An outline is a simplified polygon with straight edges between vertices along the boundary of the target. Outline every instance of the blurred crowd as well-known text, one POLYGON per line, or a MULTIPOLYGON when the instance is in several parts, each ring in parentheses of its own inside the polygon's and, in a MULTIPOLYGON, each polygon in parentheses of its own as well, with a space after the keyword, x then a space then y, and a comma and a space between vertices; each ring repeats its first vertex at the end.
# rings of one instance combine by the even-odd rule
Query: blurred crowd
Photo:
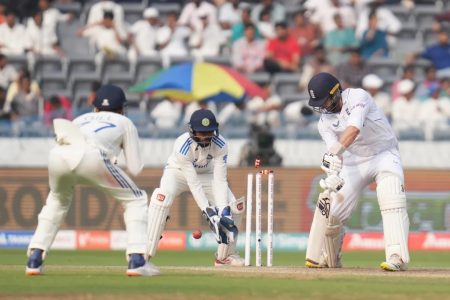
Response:
MULTIPOLYGON (((85 23, 75 34, 86 39, 96 52, 96 60, 125 58, 132 63, 143 57, 158 57, 166 68, 178 57, 188 56, 197 62, 213 57, 229 57, 229 64, 240 72, 249 75, 263 73, 269 75, 258 83, 267 91, 267 97, 248 99, 244 103, 221 104, 199 102, 188 105, 168 100, 155 101, 146 106, 145 116, 152 124, 145 129, 152 130, 173 128, 185 123, 196 108, 207 107, 218 114, 218 122, 224 126, 239 127, 245 124, 269 128, 288 137, 297 137, 300 128, 314 128, 318 118, 305 103, 307 82, 314 74, 324 71, 336 74, 344 87, 363 87, 369 92, 388 117, 399 134, 406 130, 424 130, 425 139, 432 140, 435 130, 448 130, 450 115, 450 46, 447 23, 450 19, 450 14, 445 11, 445 1, 331 0, 284 1, 270 0, 253 1, 227 0, 214 0, 168 1, 180 4, 180 11, 160 11, 150 3, 142 12, 142 19, 129 24, 125 17, 124 4, 119 1, 84 1, 83 6, 88 7, 85 23), (411 15, 420 6, 441 8, 428 26, 434 37, 423 49, 410 48, 399 56, 397 51, 402 45, 401 33, 405 26, 391 8, 395 7, 411 15), (279 74, 288 74, 290 78, 297 77, 294 101, 288 101, 279 93, 273 79, 279 74), (374 67, 374 62, 397 61, 400 68, 387 77, 382 76, 374 67), (426 60, 420 78, 415 63, 419 60, 426 60)), ((12 123, 18 136, 23 127, 36 123, 50 125, 54 117, 70 118, 88 109, 92 94, 87 96, 82 107, 72 107, 72 100, 63 95, 54 94, 44 99, 37 80, 30 73, 30 67, 38 56, 53 56, 63 58, 68 55, 60 46, 60 37, 57 33, 58 22, 70 22, 81 17, 71 13, 64 13, 53 6, 57 4, 73 2, 69 0, 38 0, 22 9, 10 1, 0 2, 0 120, 12 123), (17 69, 8 64, 8 56, 27 55, 28 67, 17 69)), ((93 93, 102 82, 92 82, 93 93)))

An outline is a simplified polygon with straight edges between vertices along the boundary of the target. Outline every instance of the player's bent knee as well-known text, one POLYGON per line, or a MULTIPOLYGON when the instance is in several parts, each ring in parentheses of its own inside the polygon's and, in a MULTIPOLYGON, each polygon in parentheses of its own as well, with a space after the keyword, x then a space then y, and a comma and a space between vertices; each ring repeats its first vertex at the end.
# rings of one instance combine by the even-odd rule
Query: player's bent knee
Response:
POLYGON ((381 211, 385 210, 401 208, 406 208, 406 197, 404 187, 402 180, 398 176, 394 174, 389 175, 384 177, 378 182, 376 190, 377 190, 377 195, 380 208, 381 211))

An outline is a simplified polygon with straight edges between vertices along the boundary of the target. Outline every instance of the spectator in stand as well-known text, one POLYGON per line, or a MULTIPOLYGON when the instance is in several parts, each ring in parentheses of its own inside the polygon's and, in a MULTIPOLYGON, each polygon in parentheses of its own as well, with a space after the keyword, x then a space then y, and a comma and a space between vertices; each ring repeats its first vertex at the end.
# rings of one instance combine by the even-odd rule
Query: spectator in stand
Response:
POLYGON ((437 72, 436 68, 432 65, 425 67, 425 79, 419 83, 416 89, 416 96, 419 100, 424 101, 428 99, 430 95, 430 87, 434 86, 439 86, 439 81, 437 77, 437 72))
POLYGON ((78 99, 74 99, 77 104, 73 106, 74 114, 76 116, 78 116, 88 112, 92 111, 93 103, 94 99, 95 101, 96 91, 101 87, 101 83, 98 81, 93 81, 91 84, 90 90, 88 95, 87 96, 83 96, 78 99))
POLYGON ((23 55, 29 50, 31 46, 30 41, 27 37, 26 31, 24 26, 16 21, 16 15, 11 11, 8 10, 5 12, 6 22, 0 25, 0 52, 6 55, 23 55))
POLYGON ((316 123, 319 117, 316 113, 315 115, 311 108, 305 100, 300 100, 287 104, 283 111, 284 118, 286 123, 285 127, 288 137, 295 139, 300 129, 308 127, 316 123))
POLYGON ((5 112, 4 109, 5 104, 6 100, 6 89, 0 86, 0 123, 9 123, 11 119, 11 116, 9 112, 5 112))
POLYGON ((448 122, 450 115, 450 101, 445 98, 440 98, 440 87, 439 83, 434 82, 428 86, 428 99, 421 103, 418 118, 419 121, 423 126, 425 134, 425 139, 429 141, 433 139, 435 130, 448 130, 449 128, 448 122))
POLYGON ((115 1, 105 0, 99 0, 97 3, 93 4, 89 10, 87 21, 86 25, 91 25, 98 24, 103 21, 104 17, 104 13, 107 11, 111 12, 114 16, 114 21, 115 27, 122 31, 126 30, 125 29, 124 22, 124 12, 123 7, 119 4, 115 3, 115 1))
POLYGON ((258 30, 264 39, 268 39, 267 40, 275 38, 276 35, 274 26, 270 18, 271 18, 270 10, 266 9, 265 9, 261 11, 259 21, 257 22, 257 26, 258 30))
POLYGON ((398 91, 400 95, 393 103, 392 108, 392 116, 393 128, 398 132, 405 130, 412 129, 416 129, 420 128, 420 124, 418 121, 418 117, 420 109, 420 101, 415 98, 414 93, 415 85, 413 81, 408 79, 404 79, 398 83, 398 91))
POLYGON ((244 124, 246 120, 245 101, 239 101, 241 102, 228 103, 222 108, 218 114, 217 118, 217 122, 220 124, 221 128, 226 128, 227 126, 232 124, 240 126, 244 124))
POLYGON ((294 16, 294 26, 289 28, 289 34, 297 41, 302 52, 303 57, 311 55, 314 48, 319 45, 320 41, 320 33, 317 27, 311 23, 305 13, 305 10, 299 10, 294 16))
MULTIPOLYGON (((250 16, 251 8, 251 7, 245 4, 240 4, 241 10, 241 21, 235 24, 232 28, 231 42, 233 43, 245 36, 244 35, 245 27, 250 24, 253 24, 250 16)), ((261 34, 259 32, 257 28, 256 29, 256 37, 257 39, 261 38, 261 34)))
POLYGON ((42 117, 42 100, 40 92, 33 91, 31 78, 29 72, 25 72, 18 78, 18 87, 17 91, 14 95, 10 104, 10 109, 12 116, 12 120, 18 120, 23 121, 26 123, 31 123, 38 120, 41 115, 42 117))
POLYGON ((156 127, 162 129, 172 128, 176 128, 177 124, 180 119, 182 110, 182 104, 178 102, 174 102, 166 99, 157 104, 153 109, 150 114, 150 115, 154 122, 156 127))
POLYGON ((336 72, 335 67, 328 62, 326 58, 326 54, 324 49, 322 45, 317 45, 313 51, 313 55, 307 63, 303 66, 299 82, 298 90, 302 92, 306 91, 308 83, 312 77, 316 74, 321 72, 325 72, 330 73, 334 75, 336 72))
POLYGON ((363 33, 367 31, 369 26, 369 16, 374 10, 378 20, 377 25, 378 29, 386 33, 388 42, 391 47, 395 44, 396 40, 396 35, 401 31, 402 25, 399 19, 387 8, 382 6, 385 0, 379 0, 371 2, 366 8, 362 10, 358 17, 358 20, 356 28, 356 36, 361 39, 363 33))
POLYGON ((263 64, 266 53, 266 45, 265 41, 256 39, 256 27, 252 24, 248 24, 245 28, 245 36, 237 41, 233 44, 232 53, 232 64, 234 68, 241 72, 246 73, 252 73, 263 70, 263 64))
POLYGON ((50 26, 44 26, 43 18, 44 16, 41 11, 37 11, 33 16, 28 22, 27 25, 26 32, 31 43, 30 51, 36 55, 60 56, 64 56, 64 51, 59 47, 58 40, 56 33, 50 26))
MULTIPOLYGON (((67 22, 71 21, 74 17, 73 13, 61 13, 58 9, 50 7, 55 0, 38 0, 38 6, 39 10, 43 15, 43 26, 48 28, 45 30, 49 31, 56 36, 57 32, 56 30, 58 22, 67 22)), ((28 19, 28 23, 32 21, 31 19, 28 19)), ((29 26, 27 23, 27 27, 29 26)))
POLYGON ((204 12, 199 15, 199 17, 203 25, 193 33, 190 39, 189 43, 191 48, 191 54, 198 60, 202 60, 206 57, 210 57, 219 56, 221 47, 225 42, 225 38, 220 27, 217 23, 209 23, 208 13, 204 12))
POLYGON ((288 33, 287 28, 287 24, 284 22, 280 22, 275 25, 277 37, 268 41, 266 51, 266 58, 264 61, 264 69, 270 73, 285 72, 296 72, 299 70, 300 62, 300 57, 301 51, 297 43, 288 33))
POLYGON ((392 115, 392 102, 390 97, 388 93, 382 91, 381 89, 384 83, 382 79, 378 75, 374 74, 368 74, 363 78, 362 82, 362 86, 372 97, 374 101, 377 105, 384 113, 387 118, 391 122, 392 118, 391 113, 392 115))
POLYGON ((391 88, 391 97, 392 101, 396 101, 396 99, 400 97, 400 93, 398 91, 398 84, 403 80, 408 79, 412 81, 416 80, 415 79, 415 71, 413 66, 411 65, 406 65, 405 67, 404 65, 402 76, 399 80, 396 80, 392 83, 391 88))
MULTIPOLYGON (((11 110, 11 104, 14 98, 19 92, 20 91, 22 86, 23 86, 23 78, 30 79, 31 77, 29 71, 25 68, 21 68, 18 73, 17 76, 16 80, 10 84, 7 90, 6 101, 4 108, 5 112, 10 112, 11 110)), ((39 85, 36 80, 31 80, 30 87, 30 93, 41 96, 41 91, 39 85)))
POLYGON ((8 64, 8 60, 6 56, 5 55, 0 53, 0 87, 1 87, 6 90, 12 82, 16 80, 18 75, 18 74, 16 70, 12 65, 8 64))
POLYGON ((240 22, 241 18, 241 9, 239 4, 239 0, 228 0, 221 5, 218 10, 218 20, 221 27, 227 39, 231 36, 231 30, 234 25, 240 22))
POLYGON ((440 92, 440 97, 445 99, 449 101, 450 103, 450 79, 449 77, 445 77, 440 80, 441 91, 440 92))
POLYGON ((58 118, 62 118, 72 120, 73 118, 71 101, 67 98, 63 96, 52 95, 48 100, 44 102, 44 124, 48 126, 52 126, 54 119, 58 118))
POLYGON ((202 0, 192 0, 186 4, 182 10, 178 20, 178 24, 189 27, 194 31, 202 28, 202 22, 200 19, 200 15, 207 15, 209 25, 210 24, 217 24, 217 11, 216 7, 212 4, 206 1, 202 0))
POLYGON ((171 11, 167 16, 166 21, 166 25, 159 30, 157 34, 157 40, 163 60, 164 65, 168 65, 170 61, 170 57, 177 57, 184 56, 188 55, 188 50, 186 44, 186 39, 190 36, 190 31, 188 27, 182 26, 177 23, 177 13, 171 11))
POLYGON ((343 27, 348 27, 355 28, 356 14, 352 6, 348 5, 343 5, 340 0, 327 0, 322 5, 318 5, 312 14, 310 19, 312 23, 320 27, 324 35, 332 30, 336 29, 335 15, 340 15, 343 22, 343 27))
POLYGON ((6 22, 5 11, 6 13, 7 7, 5 3, 0 3, 0 25, 6 22))
POLYGON ((428 47, 421 53, 411 53, 406 59, 406 63, 411 63, 418 57, 430 60, 437 70, 437 77, 450 77, 450 46, 448 33, 445 31, 441 31, 437 33, 438 42, 428 47))
POLYGON ((251 13, 251 17, 253 21, 253 22, 257 23, 263 10, 268 10, 270 13, 270 19, 271 19, 273 23, 277 23, 286 21, 286 14, 285 9, 283 5, 272 0, 261 0, 261 3, 256 5, 253 9, 251 13))
POLYGON ((158 53, 156 49, 157 37, 157 33, 159 22, 159 12, 155 8, 149 7, 144 10, 143 15, 143 20, 136 21, 133 25, 129 30, 128 39, 128 44, 131 46, 128 52, 128 56, 131 61, 136 61, 138 56, 154 56, 158 53))
POLYGON ((339 78, 343 89, 350 87, 355 88, 361 87, 362 83, 362 79, 368 74, 372 72, 370 69, 362 59, 358 48, 354 48, 350 50, 349 49, 350 55, 348 62, 344 62, 338 65, 336 69, 336 73, 338 78, 339 78))
POLYGON ((327 59, 332 65, 336 65, 343 62, 348 60, 349 56, 348 49, 353 48, 358 46, 358 41, 356 38, 354 28, 350 27, 345 27, 340 14, 336 14, 334 17, 336 28, 326 33, 323 41, 325 49, 327 53, 327 59))
POLYGON ((263 87, 265 91, 268 96, 264 99, 258 96, 253 97, 247 102, 246 107, 247 112, 249 115, 247 119, 250 124, 260 126, 267 126, 267 125, 271 128, 278 128, 281 124, 280 113, 282 106, 282 101, 279 95, 274 92, 272 87, 270 83, 266 83, 263 87))
POLYGON ((362 57, 366 60, 373 56, 380 57, 387 57, 389 53, 389 49, 386 32, 378 29, 378 20, 375 10, 369 16, 369 24, 368 28, 364 33, 361 40, 361 53, 362 57))
POLYGON ((117 26, 114 21, 114 15, 112 11, 105 11, 103 20, 97 23, 94 23, 81 28, 77 32, 78 36, 88 37, 95 46, 100 53, 108 58, 114 58, 118 56, 126 55, 126 49, 122 44, 126 38, 126 33, 117 26))

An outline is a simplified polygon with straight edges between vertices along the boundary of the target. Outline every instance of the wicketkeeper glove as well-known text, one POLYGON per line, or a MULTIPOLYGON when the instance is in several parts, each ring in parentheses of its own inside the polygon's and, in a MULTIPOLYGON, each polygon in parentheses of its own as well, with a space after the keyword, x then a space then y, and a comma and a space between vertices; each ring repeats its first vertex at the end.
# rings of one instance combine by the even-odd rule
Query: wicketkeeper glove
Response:
POLYGON ((342 160, 340 156, 329 152, 328 152, 326 153, 325 153, 322 160, 321 169, 328 175, 335 174, 339 174, 342 168, 342 160))
POLYGON ((228 239, 227 234, 224 230, 222 225, 221 224, 221 217, 219 217, 218 213, 216 208, 212 207, 207 207, 202 213, 206 220, 209 224, 211 230, 215 236, 216 240, 219 244, 223 243, 228 244, 228 239))
POLYGON ((228 239, 227 238, 227 243, 230 242, 234 242, 234 241, 237 237, 238 233, 238 229, 234 222, 233 218, 232 220, 231 210, 230 206, 227 206, 222 210, 221 215, 220 221, 221 229, 225 230, 226 231, 228 239))
POLYGON ((328 175, 327 178, 323 179, 321 179, 319 183, 322 189, 329 190, 333 192, 338 192, 343 186, 345 182, 344 181, 344 180, 337 175, 335 174, 330 174, 332 175, 328 175))

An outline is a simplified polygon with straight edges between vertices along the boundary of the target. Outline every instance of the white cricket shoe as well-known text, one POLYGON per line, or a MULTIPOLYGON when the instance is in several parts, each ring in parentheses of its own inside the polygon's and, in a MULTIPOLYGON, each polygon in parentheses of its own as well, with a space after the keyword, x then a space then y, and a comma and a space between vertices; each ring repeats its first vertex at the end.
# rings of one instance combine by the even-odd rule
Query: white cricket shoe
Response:
POLYGON ((216 267, 224 267, 228 266, 237 267, 243 267, 245 264, 245 260, 242 258, 237 254, 231 254, 223 260, 218 260, 216 255, 214 265, 216 267))
POLYGON ((150 262, 146 262, 142 254, 131 254, 130 256, 128 268, 127 273, 126 271, 127 276, 155 276, 160 275, 160 270, 150 262))
POLYGON ((35 275, 42 275, 43 273, 43 252, 45 252, 41 249, 32 249, 29 257, 28 260, 26 268, 26 275, 34 276, 35 275))
POLYGON ((393 254, 386 262, 382 262, 380 265, 381 269, 385 270, 386 271, 405 271, 408 269, 408 265, 402 261, 402 260, 399 255, 395 254, 393 254))
MULTIPOLYGON (((307 258, 305 261, 305 266, 308 268, 329 268, 329 267, 326 261, 326 253, 322 252, 322 253, 320 257, 320 261, 318 263, 307 258)), ((342 257, 341 253, 339 253, 337 262, 336 263, 336 267, 334 268, 342 268, 342 262, 341 257, 342 257)))

